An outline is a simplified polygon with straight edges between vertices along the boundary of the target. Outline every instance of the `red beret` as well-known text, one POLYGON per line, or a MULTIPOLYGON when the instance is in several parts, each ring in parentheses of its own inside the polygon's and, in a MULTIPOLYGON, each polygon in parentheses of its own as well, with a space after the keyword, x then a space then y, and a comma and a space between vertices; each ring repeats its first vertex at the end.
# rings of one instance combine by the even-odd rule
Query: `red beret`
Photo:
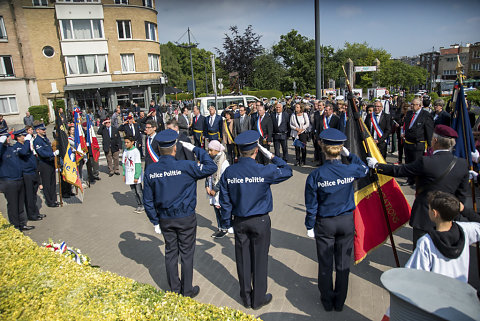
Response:
POLYGON ((82 125, 82 127, 87 127, 87 122, 83 122, 82 125))
POLYGON ((440 124, 435 127, 434 132, 435 133, 440 136, 451 138, 458 138, 458 134, 457 133, 454 129, 450 127, 445 125, 440 124))
POLYGON ((156 111, 156 109, 154 108, 150 108, 149 111, 150 112, 156 111))

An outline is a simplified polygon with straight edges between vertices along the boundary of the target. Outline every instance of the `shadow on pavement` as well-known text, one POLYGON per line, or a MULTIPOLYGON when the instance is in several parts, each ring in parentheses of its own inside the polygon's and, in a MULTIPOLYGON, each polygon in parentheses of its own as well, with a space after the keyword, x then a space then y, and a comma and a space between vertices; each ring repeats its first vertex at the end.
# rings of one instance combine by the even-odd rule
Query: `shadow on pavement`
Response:
POLYGON ((158 238, 148 234, 140 233, 136 234, 130 231, 126 231, 120 234, 122 241, 119 242, 118 247, 123 256, 145 266, 148 270, 153 280, 159 288, 166 291, 170 290, 168 283, 165 276, 165 261, 164 256, 159 247, 165 243, 158 238), (146 238, 148 240, 143 240, 137 237, 137 235, 142 238, 146 238))
POLYGON ((289 249, 298 253, 316 262, 317 261, 315 240, 307 237, 303 237, 295 234, 272 228, 271 231, 271 246, 276 248, 280 248, 289 249))
MULTIPOLYGON (((313 320, 311 316, 292 313, 280 312, 268 312, 270 313, 265 313, 258 316, 261 319, 265 321, 274 321, 278 320, 287 321, 289 320, 294 321, 308 321, 313 320)), ((326 320, 370 320, 353 310, 345 306, 342 312, 324 312, 322 315, 325 321, 326 320)), ((318 308, 323 309, 320 304, 318 308)))
POLYGON ((129 191, 124 193, 118 192, 117 193, 116 191, 111 193, 116 203, 121 206, 131 206, 132 208, 136 208, 137 204, 134 196, 132 192, 129 191))

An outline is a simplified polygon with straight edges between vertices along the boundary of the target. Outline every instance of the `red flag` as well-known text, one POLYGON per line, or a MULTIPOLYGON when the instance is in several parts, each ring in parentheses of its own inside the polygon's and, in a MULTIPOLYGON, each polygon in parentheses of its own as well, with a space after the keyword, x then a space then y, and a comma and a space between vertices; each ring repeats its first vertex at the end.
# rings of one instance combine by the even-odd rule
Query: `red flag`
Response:
POLYGON ((100 154, 100 149, 98 141, 93 127, 92 122, 89 115, 87 115, 87 134, 86 132, 87 138, 87 145, 91 147, 91 150, 92 156, 96 162, 98 161, 100 154))

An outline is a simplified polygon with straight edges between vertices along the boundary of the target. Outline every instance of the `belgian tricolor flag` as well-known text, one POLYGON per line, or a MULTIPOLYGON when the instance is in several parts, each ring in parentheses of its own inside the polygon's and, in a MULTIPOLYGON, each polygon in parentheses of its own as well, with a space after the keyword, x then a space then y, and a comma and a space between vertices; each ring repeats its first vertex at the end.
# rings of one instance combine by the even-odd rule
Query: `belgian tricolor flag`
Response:
MULTIPOLYGON (((378 185, 376 182, 376 175, 373 172, 365 177, 354 182, 355 198, 356 208, 354 212, 355 229, 354 248, 354 255, 355 263, 359 263, 365 258, 368 253, 384 243, 389 236, 389 230, 387 225, 383 207, 377 186, 381 187, 386 210, 392 233, 409 221, 411 208, 398 184, 394 178, 382 175, 378 175, 378 185)), ((348 119, 345 132, 347 139, 345 146, 352 153, 356 154, 366 163, 366 156, 373 156, 381 163, 386 163, 362 119, 355 120, 352 101, 350 100, 348 110, 348 119), (372 154, 368 155, 367 150, 372 154)))

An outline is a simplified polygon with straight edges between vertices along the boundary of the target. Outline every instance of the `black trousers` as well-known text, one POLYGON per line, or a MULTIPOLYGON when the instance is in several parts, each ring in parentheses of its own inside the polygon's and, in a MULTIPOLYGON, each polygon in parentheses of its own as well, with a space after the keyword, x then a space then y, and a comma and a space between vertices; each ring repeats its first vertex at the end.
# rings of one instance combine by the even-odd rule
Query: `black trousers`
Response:
POLYGON ((235 253, 237 270, 240 287, 240 295, 245 305, 251 306, 255 308, 261 305, 265 302, 265 297, 267 289, 268 256, 271 234, 271 222, 268 214, 246 217, 235 217, 233 222, 235 237, 235 253))
POLYGON ((3 180, 0 182, 1 186, 0 190, 4 194, 7 201, 7 209, 9 222, 17 229, 27 224, 27 218, 26 214, 24 210, 25 200, 25 191, 24 184, 22 178, 17 180, 3 180))
POLYGON ((387 150, 387 146, 386 141, 382 142, 377 143, 377 146, 381 154, 384 159, 385 160, 386 160, 387 150))
POLYGON ((93 157, 90 156, 87 161, 87 172, 89 181, 92 182, 94 179, 99 177, 99 165, 98 161, 95 161, 93 157))
POLYGON ((194 132, 193 135, 194 141, 194 145, 197 147, 201 147, 202 143, 201 139, 200 141, 201 134, 197 133, 194 132))
POLYGON ((284 160, 287 161, 288 153, 287 143, 287 139, 286 138, 284 139, 274 139, 274 152, 275 156, 280 157, 284 160), (282 157, 280 154, 280 146, 282 150, 282 157))
MULTIPOLYGON (((425 143, 420 143, 410 144, 405 142, 404 146, 405 150, 405 163, 407 164, 411 163, 420 158, 423 156, 425 149, 425 143)), ((413 177, 408 177, 407 182, 410 184, 414 184, 415 182, 413 177)))
POLYGON ((46 205, 50 206, 54 205, 57 201, 56 190, 56 181, 55 168, 53 164, 48 164, 42 161, 40 161, 38 165, 38 169, 40 173, 40 175, 43 187, 43 192, 45 197, 46 205))
POLYGON ((230 165, 233 164, 236 157, 236 145, 234 144, 226 144, 226 153, 227 159, 230 165))
MULTIPOLYGON (((257 162, 261 164, 265 165, 269 164, 269 159, 266 157, 259 151, 256 158, 257 162)), ((270 150, 270 146, 267 144, 262 144, 264 143, 260 144, 268 150, 270 150)))
POLYGON ((193 261, 195 249, 197 222, 195 214, 182 218, 160 219, 159 223, 165 242, 165 261, 168 284, 173 292, 179 293, 185 296, 192 296, 193 268, 193 261), (179 278, 178 269, 178 257, 180 253, 181 259, 181 279, 179 278))
POLYGON ((39 186, 39 177, 36 172, 31 174, 23 174, 23 180, 25 192, 25 205, 27 218, 30 220, 34 220, 38 218, 39 212, 37 204, 37 193, 39 186))
POLYGON ((313 140, 314 150, 314 161, 320 161, 321 159, 321 154, 322 154, 320 146, 318 142, 319 139, 318 138, 316 135, 313 135, 312 142, 313 140))
POLYGON ((354 223, 353 214, 347 214, 334 217, 322 218, 317 217, 315 227, 315 236, 317 248, 317 255, 319 264, 318 279, 318 285, 321 295, 321 300, 324 306, 335 307, 339 308, 343 306, 347 295, 351 256, 353 246, 354 232, 354 223), (336 280, 335 281, 335 289, 333 289, 333 279, 332 275, 333 269, 333 261, 335 261, 336 280))

